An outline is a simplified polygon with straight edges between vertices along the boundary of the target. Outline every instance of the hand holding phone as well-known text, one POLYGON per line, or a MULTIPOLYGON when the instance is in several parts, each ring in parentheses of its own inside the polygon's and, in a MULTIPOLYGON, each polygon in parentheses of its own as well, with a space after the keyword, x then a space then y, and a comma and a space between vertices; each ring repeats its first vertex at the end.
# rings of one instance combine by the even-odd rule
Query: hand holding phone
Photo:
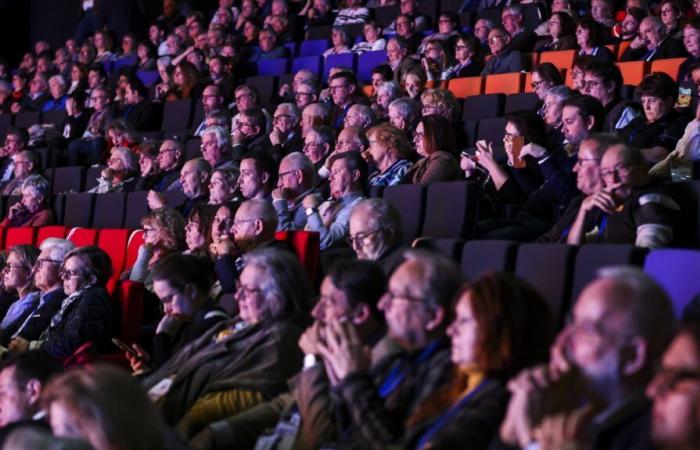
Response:
POLYGON ((526 163, 521 157, 521 152, 525 144, 523 136, 514 136, 511 140, 511 156, 514 169, 515 168, 521 169, 526 167, 526 163))
POLYGON ((132 347, 128 345, 122 341, 116 338, 112 338, 112 343, 117 347, 131 356, 140 360, 141 359, 141 355, 132 347))

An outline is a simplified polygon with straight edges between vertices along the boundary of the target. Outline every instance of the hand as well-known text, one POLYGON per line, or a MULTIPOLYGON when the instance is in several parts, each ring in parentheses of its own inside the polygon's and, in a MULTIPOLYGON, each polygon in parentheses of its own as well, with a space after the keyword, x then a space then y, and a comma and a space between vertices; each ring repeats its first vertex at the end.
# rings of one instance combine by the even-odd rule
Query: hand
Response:
POLYGON ((74 112, 74 99, 70 98, 68 98, 65 103, 65 107, 67 116, 73 116, 74 112))
POLYGON ((586 213, 590 211, 595 207, 596 207, 608 214, 613 212, 616 207, 616 203, 611 191, 606 190, 590 195, 581 202, 580 213, 586 213))
POLYGON ((20 106, 19 102, 16 102, 11 105, 10 110, 13 114, 16 114, 20 112, 21 110, 21 104, 20 106))
POLYGON ((234 241, 230 239, 226 239, 219 242, 210 244, 210 253, 216 258, 226 255, 231 254, 235 254, 238 250, 238 248, 234 241))
POLYGON ((283 133, 276 128, 273 128, 269 135, 269 139, 270 139, 272 145, 278 145, 282 143, 283 139, 283 133))
POLYGON ((374 161, 370 150, 368 149, 362 152, 361 151, 361 156, 367 163, 371 163, 374 161))
POLYGON ((645 40, 638 35, 631 41, 630 46, 633 49, 638 49, 645 48, 646 46, 645 40))
POLYGON ((8 211, 8 217, 11 221, 12 220, 18 217, 21 213, 27 209, 24 204, 20 203, 22 202, 16 202, 8 211))
POLYGON ((334 320, 328 324, 325 343, 318 342, 316 347, 319 353, 323 358, 326 365, 331 367, 338 380, 341 381, 351 373, 365 371, 369 369, 371 362, 370 350, 361 342, 358 332, 351 322, 341 322, 334 320))
POLYGON ((319 95, 319 102, 326 102, 331 96, 330 90, 327 88, 321 91, 319 95))
POLYGON ((151 369, 148 364, 151 360, 150 356, 146 351, 136 344, 132 344, 132 347, 136 352, 138 356, 134 356, 127 352, 125 352, 125 356, 129 363, 133 372, 136 373, 140 373, 149 372, 151 369))
POLYGON ((271 194, 273 201, 280 200, 289 200, 285 195, 284 192, 286 191, 281 188, 275 188, 271 193, 271 194))
POLYGON ((303 208, 318 208, 322 202, 322 199, 320 195, 316 193, 308 195, 303 199, 302 204, 303 208))
POLYGON ((291 93, 292 89, 290 83, 284 83, 279 89, 278 94, 280 97, 284 97, 290 93, 291 93))
POLYGON ((243 143, 244 139, 245 138, 241 132, 241 131, 237 128, 232 131, 231 136, 232 143, 233 145, 237 145, 243 143))
POLYGON ((29 342, 25 339, 20 337, 16 337, 9 343, 8 348, 9 351, 18 352, 22 352, 26 351, 29 347, 29 342))
POLYGON ((477 161, 480 164, 490 172, 497 168, 498 164, 495 159, 493 154, 493 150, 492 143, 489 143, 488 146, 483 141, 479 141, 477 145, 476 155, 477 161))
POLYGON ((529 155, 537 159, 544 157, 547 153, 547 150, 543 147, 533 143, 529 143, 531 144, 524 145, 521 150, 520 156, 521 160, 524 156, 529 155))
POLYGON ((582 441, 582 436, 584 431, 595 415, 595 409, 589 404, 570 412, 557 414, 544 419, 534 434, 540 444, 541 450, 578 450, 583 448, 582 441))
POLYGON ((102 169, 101 174, 100 174, 103 179, 108 180, 112 179, 114 175, 114 171, 113 170, 109 168, 102 169))
POLYGON ((167 205, 163 194, 156 191, 150 190, 147 195, 147 202, 150 209, 153 210, 161 208, 167 205))
POLYGON ((304 332, 300 338, 298 343, 299 347, 304 354, 318 354, 318 349, 317 347, 319 342, 322 342, 321 335, 321 329, 322 325, 318 321, 314 321, 314 323, 304 332))
POLYGON ((214 433, 210 427, 206 427, 189 440, 189 445, 195 449, 200 450, 209 450, 213 448, 215 443, 215 438, 214 433))

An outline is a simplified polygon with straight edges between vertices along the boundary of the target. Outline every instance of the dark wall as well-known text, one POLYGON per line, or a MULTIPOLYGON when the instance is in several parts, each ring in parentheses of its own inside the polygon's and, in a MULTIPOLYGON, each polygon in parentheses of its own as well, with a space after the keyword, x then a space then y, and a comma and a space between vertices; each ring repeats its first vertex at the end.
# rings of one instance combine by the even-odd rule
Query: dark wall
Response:
POLYGON ((31 45, 40 40, 44 40, 48 42, 52 48, 56 48, 64 44, 66 39, 73 35, 80 20, 81 14, 81 0, 30 0, 29 22, 30 24, 29 41, 31 45))
POLYGON ((30 2, 26 0, 0 0, 0 55, 8 60, 14 66, 21 58, 23 54, 29 47, 29 16, 30 2))

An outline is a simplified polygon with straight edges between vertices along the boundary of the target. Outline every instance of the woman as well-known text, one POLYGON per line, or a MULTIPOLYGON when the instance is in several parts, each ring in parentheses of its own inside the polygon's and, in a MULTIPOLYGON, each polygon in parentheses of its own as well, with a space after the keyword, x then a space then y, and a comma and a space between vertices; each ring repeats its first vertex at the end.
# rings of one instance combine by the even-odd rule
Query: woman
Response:
POLYGON ((70 85, 67 91, 68 96, 77 90, 82 91, 88 89, 87 80, 87 66, 79 62, 75 62, 72 66, 70 75, 71 81, 70 85))
POLYGON ((455 147, 454 134, 448 120, 441 116, 433 115, 426 115, 419 123, 416 129, 414 140, 416 151, 421 157, 406 174, 404 180, 411 183, 425 185, 437 181, 449 181, 458 179, 460 175, 459 163, 454 156, 455 147))
POLYGON ((242 41, 240 45, 241 51, 246 52, 253 51, 253 49, 259 45, 259 33, 261 29, 261 25, 258 19, 254 17, 249 17, 244 20, 243 24, 242 41))
POLYGON ((227 203, 223 203, 216 211, 211 223, 211 243, 209 247, 209 252, 215 260, 221 254, 226 254, 224 250, 228 245, 232 245, 231 229, 233 224, 233 220, 237 209, 238 204, 227 203))
POLYGON ((544 100, 549 90, 553 87, 563 85, 563 81, 560 70, 550 63, 543 63, 534 67, 531 73, 531 86, 537 95, 539 99, 535 107, 539 116, 544 117, 545 112, 544 107, 544 100))
POLYGON ((427 76, 427 80, 445 80, 450 73, 449 69, 454 66, 454 62, 446 48, 445 42, 438 39, 431 39, 426 43, 421 61, 421 65, 427 76))
POLYGON ((110 31, 104 30, 98 30, 94 35, 93 43, 94 43, 96 54, 94 58, 94 62, 104 62, 112 60, 114 57, 113 51, 114 47, 114 36, 110 31))
POLYGON ((676 0, 664 0, 659 4, 658 13, 660 18, 666 28, 666 35, 670 38, 681 40, 683 38, 682 33, 681 24, 684 18, 682 9, 676 0))
POLYGON ((584 79, 585 71, 587 64, 595 57, 588 56, 584 56, 575 59, 572 68, 572 88, 574 91, 583 92, 584 88, 584 79))
POLYGON ((158 368, 182 348, 199 337, 217 323, 229 317, 217 307, 209 296, 209 290, 214 278, 212 269, 207 262, 194 255, 172 254, 165 257, 155 266, 153 276, 155 293, 162 303, 163 315, 156 328, 152 356, 136 344, 132 346, 138 355, 125 354, 134 372, 142 374, 158 368))
POLYGON ((402 81, 402 85, 404 90, 412 100, 419 100, 426 87, 427 79, 426 73, 421 68, 415 68, 406 73, 402 81))
POLYGON ((268 247, 247 253, 235 295, 240 313, 237 318, 220 323, 191 344, 185 347, 145 380, 144 385, 170 425, 178 424, 178 430, 188 437, 207 424, 250 408, 287 389, 287 379, 301 368, 301 355, 297 344, 309 313, 309 301, 312 294, 310 282, 298 259, 289 252, 268 247), (170 389, 164 395, 158 385, 165 379, 171 379, 170 389))
POLYGON ((165 101, 171 101, 195 98, 197 94, 200 77, 199 73, 194 65, 187 61, 183 61, 176 66, 173 72, 173 87, 170 92, 165 94, 165 101))
POLYGON ((129 192, 133 191, 138 181, 139 175, 139 165, 137 157, 128 147, 114 147, 111 151, 107 164, 107 168, 103 169, 97 181, 98 185, 87 192, 100 194, 111 192, 129 192))
POLYGON ((467 137, 460 116, 461 107, 457 100, 452 92, 446 89, 437 88, 435 89, 429 89, 423 92, 420 97, 421 105, 421 112, 423 116, 434 114, 442 116, 446 118, 452 124, 452 128, 455 135, 455 142, 467 142, 467 137))
POLYGON ((680 83, 684 81, 691 80, 691 67, 695 65, 700 59, 700 18, 696 17, 689 20, 683 28, 683 40, 684 46, 689 55, 687 59, 682 63, 679 69, 677 80, 680 83))
POLYGON ((369 51, 375 51, 384 50, 386 46, 386 41, 382 36, 382 25, 377 20, 371 19, 366 21, 363 27, 363 33, 364 41, 359 42, 354 45, 351 50, 353 52, 359 54, 369 51))
POLYGON ((451 343, 451 357, 455 367, 453 379, 425 400, 407 421, 406 448, 455 448, 486 449, 496 435, 506 410, 509 394, 506 385, 508 379, 527 367, 547 360, 553 330, 549 306, 531 286, 507 273, 491 273, 480 277, 462 288, 455 305, 455 318, 447 330, 451 343))
POLYGON ((42 109, 43 112, 56 111, 65 111, 65 103, 67 98, 66 93, 66 83, 61 75, 53 75, 48 79, 49 90, 51 97, 44 105, 42 109))
POLYGON ((185 253, 192 254, 209 259, 209 247, 212 242, 212 225, 216 211, 216 207, 209 205, 200 204, 194 206, 188 215, 185 230, 185 239, 187 247, 185 253))
POLYGON ((69 358, 82 344, 90 342, 100 351, 107 351, 111 346, 109 339, 112 334, 112 313, 110 296, 104 288, 112 273, 111 259, 102 249, 92 246, 74 248, 65 256, 61 272, 64 292, 68 295, 63 301, 61 308, 52 318, 49 327, 43 332, 38 340, 29 342, 19 337, 14 339, 10 350, 23 351, 30 349, 40 349, 59 359, 69 358))
POLYGON ((412 165, 408 159, 413 151, 404 133, 399 129, 387 123, 383 123, 370 129, 367 134, 369 141, 369 149, 362 153, 362 156, 378 170, 369 177, 368 184, 372 186, 393 186, 399 184, 412 165))
POLYGON ((238 180, 240 173, 238 169, 234 167, 227 169, 217 169, 212 172, 209 183, 209 205, 220 205, 224 203, 238 201, 237 194, 236 196, 238 180))
POLYGON ((507 204, 520 204, 525 202, 530 194, 541 185, 543 180, 537 160, 531 156, 525 157, 528 149, 533 147, 542 151, 546 141, 546 130, 543 120, 535 113, 531 111, 519 111, 506 116, 505 134, 503 142, 508 159, 507 167, 501 166, 494 157, 492 143, 477 143, 476 157, 462 156, 461 161, 461 167, 466 171, 473 171, 475 162, 485 169, 488 175, 486 188, 498 203, 507 204), (524 145, 517 156, 513 150, 513 139, 523 137, 524 145))
POLYGON ((157 70, 156 59, 156 49, 150 41, 145 40, 145 41, 140 42, 137 48, 137 71, 152 71, 157 70))
POLYGON ((351 40, 350 36, 346 28, 342 26, 333 26, 331 33, 331 39, 332 47, 323 52, 323 57, 325 58, 331 55, 341 54, 346 53, 350 53, 351 51, 349 47, 351 40))
POLYGON ((480 43, 474 36, 461 34, 456 38, 455 51, 455 57, 456 63, 442 72, 441 79, 446 80, 453 78, 469 77, 474 76, 480 76, 483 69, 483 63, 480 58, 480 43))
POLYGON ((148 289, 152 291, 153 284, 152 275, 152 269, 160 259, 172 253, 182 252, 185 248, 184 229, 184 220, 178 211, 168 208, 160 208, 150 212, 141 220, 144 236, 144 243, 139 247, 137 259, 133 267, 122 275, 123 278, 144 283, 148 289))
POLYGON ((443 11, 440 15, 437 22, 437 32, 427 36, 423 39, 419 47, 419 51, 422 52, 425 48, 428 42, 432 40, 438 40, 442 42, 446 51, 454 49, 454 45, 459 35, 460 21, 459 16, 454 11, 443 11))
POLYGON ((39 249, 31 245, 16 245, 9 250, 6 264, 3 270, 3 284, 7 290, 16 292, 17 300, 10 305, 0 324, 0 338, 2 345, 6 347, 12 337, 38 305, 40 294, 33 284, 33 270, 39 254, 39 249))
POLYGON ((53 224, 54 219, 53 212, 48 205, 48 201, 50 193, 50 187, 48 181, 40 175, 31 175, 23 182, 21 190, 22 196, 21 200, 9 208, 6 218, 0 223, 0 227, 40 227, 53 224))
POLYGON ((375 114, 375 116, 379 121, 388 120, 388 114, 389 104, 401 96, 401 91, 398 85, 392 81, 384 81, 374 88, 374 93, 371 105, 371 107, 375 114))
POLYGON ((135 191, 147 191, 153 189, 156 185, 161 180, 162 174, 158 163, 159 149, 155 141, 145 141, 139 146, 138 159, 138 164, 140 177, 134 188, 135 191))
POLYGON ((344 0, 345 6, 338 11, 333 24, 334 26, 338 26, 363 23, 370 18, 370 13, 368 9, 363 6, 364 2, 363 0, 344 0))
POLYGON ((579 49, 577 53, 577 57, 585 56, 589 56, 606 61, 615 62, 616 58, 612 51, 605 46, 603 33, 601 29, 601 25, 592 18, 588 16, 581 19, 577 25, 575 34, 579 49))
POLYGON ((651 162, 657 162, 667 156, 669 152, 673 151, 678 141, 682 135, 689 119, 673 109, 678 91, 676 83, 666 73, 651 73, 645 77, 637 88, 640 96, 644 114, 635 118, 625 127, 619 130, 619 136, 628 144, 642 149, 647 160, 651 162))
POLYGON ((160 415, 137 380, 119 368, 103 365, 71 371, 52 380, 42 397, 43 409, 47 412, 54 436, 68 438, 79 438, 88 441, 94 450, 155 450, 165 448, 165 440, 166 428, 160 415))
POLYGON ((549 29, 549 34, 552 40, 546 41, 538 41, 535 47, 535 51, 539 52, 546 51, 573 50, 577 49, 577 42, 575 34, 576 26, 574 20, 569 13, 561 11, 553 13, 551 17, 548 21, 549 29))

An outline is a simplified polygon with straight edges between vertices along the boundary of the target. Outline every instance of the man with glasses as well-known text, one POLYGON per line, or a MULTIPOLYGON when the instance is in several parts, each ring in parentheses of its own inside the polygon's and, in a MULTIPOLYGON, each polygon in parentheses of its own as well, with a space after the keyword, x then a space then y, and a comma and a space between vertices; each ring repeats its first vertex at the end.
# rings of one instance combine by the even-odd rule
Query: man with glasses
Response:
MULTIPOLYGON (((212 169, 208 162, 202 158, 196 158, 187 161, 181 169, 179 181, 186 198, 182 204, 176 208, 184 217, 187 217, 192 208, 196 205, 202 203, 207 203, 209 194, 208 189, 209 180, 212 169)), ((150 190, 147 196, 148 207, 152 210, 158 209, 166 206, 166 200, 163 193, 150 190)))
POLYGON ((600 176, 604 184, 603 190, 582 202, 580 217, 584 220, 590 220, 590 216, 596 214, 600 215, 598 225, 593 232, 585 233, 583 227, 570 233, 569 243, 574 244, 593 242, 634 244, 639 247, 656 248, 668 246, 674 243, 682 243, 685 236, 679 235, 680 213, 680 204, 667 188, 660 184, 652 181, 649 176, 641 150, 619 143, 607 150, 603 156, 600 165, 600 176))
MULTIPOLYGON (((244 112, 254 108, 260 107, 260 95, 255 87, 247 85, 242 85, 237 87, 234 93, 235 109, 236 112, 231 121, 231 131, 234 132, 237 128, 237 123, 242 112, 244 112)), ((272 128, 272 118, 265 108, 261 108, 265 118, 264 125, 266 134, 270 132, 272 128)))
POLYGON ((524 20, 521 7, 518 5, 512 5, 503 9, 502 14, 502 24, 504 28, 511 37, 510 46, 510 50, 514 50, 523 53, 527 53, 532 51, 538 38, 534 31, 524 28, 524 20))
POLYGON ((62 265, 65 255, 75 247, 71 241, 63 239, 48 238, 40 246, 41 251, 32 270, 35 285, 40 291, 39 301, 36 307, 12 334, 7 336, 3 333, 1 343, 4 347, 9 343, 9 350, 25 351, 30 341, 38 340, 42 332, 49 326, 51 319, 59 310, 66 295, 63 289, 63 281, 60 274, 62 265))
POLYGON ((1 191, 2 195, 21 195, 21 191, 22 185, 27 178, 31 175, 38 173, 40 164, 40 159, 38 154, 29 150, 24 150, 12 156, 13 168, 13 178, 3 185, 1 191))
POLYGON ((282 103, 277 106, 273 116, 273 128, 269 136, 272 146, 271 150, 276 159, 280 159, 284 156, 294 152, 298 152, 303 151, 304 143, 301 134, 301 128, 300 124, 301 118, 301 113, 298 107, 293 103, 282 103))
POLYGON ((232 130, 232 157, 233 161, 240 161, 247 153, 255 151, 268 152, 272 149, 272 144, 265 128, 266 119, 262 109, 257 107, 253 107, 238 114, 238 119, 236 122, 236 128, 232 130))
MULTIPOLYGON (((542 366, 525 370, 508 384, 512 395, 500 435, 501 439, 509 444, 524 448, 534 443, 535 437, 545 440, 550 439, 545 430, 554 430, 554 421, 567 422, 573 430, 565 435, 592 450, 629 449, 653 449, 650 436, 651 405, 644 391, 672 336, 675 321, 671 302, 664 289, 640 270, 626 267, 603 268, 596 278, 585 287, 576 301, 571 322, 560 334, 552 348, 549 367, 542 366), (537 427, 545 433, 532 433, 537 427)), ((562 444, 561 448, 576 448, 562 444)))
POLYGON ((606 115, 603 127, 603 132, 614 132, 627 126, 632 120, 642 114, 637 103, 621 98, 620 93, 623 82, 622 75, 617 65, 598 60, 593 60, 585 67, 582 93, 598 99, 604 106, 606 115))
POLYGON ((152 189, 157 192, 164 192, 183 189, 179 181, 180 175, 180 171, 184 161, 185 152, 183 143, 172 139, 165 139, 160 146, 156 160, 160 171, 159 180, 153 185, 152 189))
POLYGON ((6 133, 5 142, 0 152, 1 159, 0 162, 0 183, 6 183, 10 181, 14 175, 14 157, 20 153, 26 147, 29 137, 28 133, 25 129, 21 128, 10 127, 6 133))
POLYGON ((224 107, 224 97, 223 92, 220 87, 215 84, 208 84, 205 88, 202 94, 201 98, 204 117, 193 133, 194 136, 201 136, 201 134, 207 127, 207 118, 213 114, 213 113, 221 111, 224 107))
POLYGON ((307 106, 317 101, 318 101, 320 91, 317 83, 313 80, 299 82, 291 94, 292 100, 301 111, 307 106))
POLYGON ((521 52, 517 50, 512 50, 509 46, 512 37, 502 27, 495 27, 489 32, 488 39, 488 45, 493 57, 487 61, 481 75, 487 75, 516 72, 520 72, 524 67, 523 60, 523 56, 521 52))
POLYGON ((340 71, 331 76, 329 80, 329 90, 331 94, 332 102, 334 106, 332 125, 334 129, 342 129, 345 118, 351 106, 357 101, 356 96, 357 84, 355 76, 351 71, 340 71))
POLYGON ((403 232, 401 218, 398 212, 391 203, 384 199, 378 198, 373 198, 360 201, 353 209, 350 216, 348 242, 354 251, 358 259, 374 261, 379 265, 387 276, 391 275, 396 268, 402 261, 405 250, 403 243, 403 232))
POLYGON ((313 163, 302 152, 294 152, 284 157, 281 161, 279 166, 277 188, 272 191, 272 203, 278 215, 278 231, 295 230, 303 230, 307 222, 305 211, 302 205, 302 200, 308 195, 312 194, 315 190, 313 186, 315 178, 315 169, 313 163))
POLYGON ((668 36, 666 27, 660 18, 653 16, 648 16, 641 20, 639 27, 639 35, 644 44, 639 48, 633 48, 631 45, 621 56, 619 61, 636 61, 640 60, 650 62, 659 59, 675 58, 688 56, 686 50, 681 41, 672 37, 668 36))

